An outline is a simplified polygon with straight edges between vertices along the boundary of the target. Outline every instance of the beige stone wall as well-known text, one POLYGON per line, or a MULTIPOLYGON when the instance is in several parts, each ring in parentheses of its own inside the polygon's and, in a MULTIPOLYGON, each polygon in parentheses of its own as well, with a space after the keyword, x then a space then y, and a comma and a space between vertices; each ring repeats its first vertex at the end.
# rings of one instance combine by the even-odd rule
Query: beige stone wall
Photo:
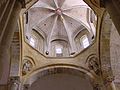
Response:
POLYGON ((114 25, 113 24, 111 30, 110 43, 110 48, 111 62, 112 67, 113 71, 113 75, 115 76, 115 81, 116 85, 118 88, 118 90, 120 90, 120 37, 114 25))
MULTIPOLYGON (((61 64, 74 65, 78 67, 82 67, 86 69, 86 70, 90 70, 89 69, 86 63, 89 56, 95 54, 97 57, 98 55, 99 49, 97 48, 98 44, 99 35, 97 34, 97 36, 93 44, 92 44, 87 48, 80 53, 74 57, 68 58, 67 57, 65 58, 60 57, 62 58, 48 57, 47 57, 43 55, 28 44, 25 42, 24 37, 23 35, 22 38, 22 58, 27 57, 28 57, 32 58, 35 63, 35 67, 30 71, 30 73, 29 73, 23 77, 23 81, 26 79, 24 78, 28 78, 31 73, 35 73, 38 71, 36 70, 40 70, 39 69, 49 65, 61 64)), ((98 27, 100 24, 100 23, 98 23, 98 27)), ((97 31, 100 29, 98 28, 97 28, 98 30, 97 31)), ((93 71, 90 72, 93 73, 93 71)), ((100 18, 99 21, 100 22, 100 18)), ((96 32, 98 33, 100 32, 96 32)), ((100 81, 99 79, 98 81, 100 81)))
POLYGON ((59 64, 67 64, 79 66, 83 67, 87 69, 88 69, 86 62, 87 59, 89 55, 94 54, 98 53, 97 52, 97 50, 96 43, 94 43, 90 48, 83 51, 79 54, 76 56, 72 58, 66 58, 68 57, 64 58, 60 58, 50 57, 46 57, 43 55, 39 53, 40 52, 36 50, 31 47, 31 46, 24 42, 23 51, 23 57, 30 57, 34 60, 35 64, 35 68, 33 68, 33 71, 37 69, 48 65, 59 64))
MULTIPOLYGON (((97 52, 97 46, 96 48, 97 44, 96 46, 97 43, 95 43, 91 46, 90 47, 90 48, 83 51, 75 57, 71 58, 66 58, 68 57, 64 58, 60 58, 50 57, 46 57, 38 52, 38 51, 34 49, 28 44, 24 42, 23 41, 24 46, 23 44, 22 54, 24 54, 21 56, 25 57, 28 56, 26 57, 30 57, 34 60, 35 64, 35 65, 32 70, 23 77, 23 81, 27 78, 33 73, 36 73, 38 69, 39 71, 40 69, 49 65, 63 64, 64 65, 74 65, 78 67, 82 67, 86 69, 86 70, 90 70, 89 69, 86 63, 87 58, 92 54, 97 54, 98 50, 97 52)), ((92 74, 92 71, 91 72, 92 74)))

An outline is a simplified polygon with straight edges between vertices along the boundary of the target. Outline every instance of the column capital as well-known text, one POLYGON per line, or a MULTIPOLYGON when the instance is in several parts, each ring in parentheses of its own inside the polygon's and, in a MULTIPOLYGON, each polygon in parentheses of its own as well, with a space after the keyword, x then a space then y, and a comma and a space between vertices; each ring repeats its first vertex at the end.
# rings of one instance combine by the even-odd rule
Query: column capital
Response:
POLYGON ((20 82, 20 77, 18 76, 12 76, 11 78, 10 76, 9 83, 12 84, 19 84, 20 82))
POLYGON ((114 81, 114 76, 107 76, 109 77, 105 78, 104 83, 106 85, 108 85, 114 81))
POLYGON ((20 90, 20 83, 21 85, 20 81, 20 77, 18 76, 11 76, 9 79, 9 89, 12 90, 20 90))

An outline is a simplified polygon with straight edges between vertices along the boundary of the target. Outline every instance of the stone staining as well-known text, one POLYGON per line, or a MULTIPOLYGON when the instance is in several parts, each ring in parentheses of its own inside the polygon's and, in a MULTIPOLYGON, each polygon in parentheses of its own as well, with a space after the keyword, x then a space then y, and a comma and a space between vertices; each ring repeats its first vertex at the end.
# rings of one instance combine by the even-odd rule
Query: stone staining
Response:
POLYGON ((33 67, 32 63, 28 60, 25 62, 24 62, 22 70, 22 74, 25 75, 29 72, 30 72, 33 67))

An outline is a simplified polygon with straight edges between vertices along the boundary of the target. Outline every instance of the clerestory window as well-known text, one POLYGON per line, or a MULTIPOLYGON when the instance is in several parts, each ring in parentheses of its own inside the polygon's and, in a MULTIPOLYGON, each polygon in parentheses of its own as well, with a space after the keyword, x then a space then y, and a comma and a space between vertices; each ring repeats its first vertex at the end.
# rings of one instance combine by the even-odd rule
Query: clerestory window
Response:
POLYGON ((30 45, 34 47, 35 47, 35 39, 34 38, 30 38, 30 45))
POLYGON ((62 54, 62 48, 56 48, 56 54, 62 54))
POLYGON ((55 49, 56 53, 56 56, 62 56, 63 54, 62 47, 58 46, 57 45, 55 49))
POLYGON ((89 42, 87 35, 83 35, 80 39, 80 41, 82 44, 84 48, 86 48, 90 45, 89 42))

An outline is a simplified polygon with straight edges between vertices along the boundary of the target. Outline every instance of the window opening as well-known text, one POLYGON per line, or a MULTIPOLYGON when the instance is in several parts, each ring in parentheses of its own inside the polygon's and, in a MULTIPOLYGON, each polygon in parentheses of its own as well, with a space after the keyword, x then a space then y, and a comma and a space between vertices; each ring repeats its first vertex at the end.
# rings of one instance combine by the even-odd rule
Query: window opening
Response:
POLYGON ((64 49, 60 46, 56 46, 55 50, 57 58, 58 57, 63 55, 63 50, 61 49, 64 49))
POLYGON ((30 38, 30 45, 34 47, 35 47, 35 39, 34 38, 30 38))
POLYGON ((56 54, 62 54, 62 48, 56 48, 56 54))
POLYGON ((88 41, 87 35, 85 35, 81 37, 82 44, 84 48, 87 48, 90 44, 89 43, 89 39, 88 41))

